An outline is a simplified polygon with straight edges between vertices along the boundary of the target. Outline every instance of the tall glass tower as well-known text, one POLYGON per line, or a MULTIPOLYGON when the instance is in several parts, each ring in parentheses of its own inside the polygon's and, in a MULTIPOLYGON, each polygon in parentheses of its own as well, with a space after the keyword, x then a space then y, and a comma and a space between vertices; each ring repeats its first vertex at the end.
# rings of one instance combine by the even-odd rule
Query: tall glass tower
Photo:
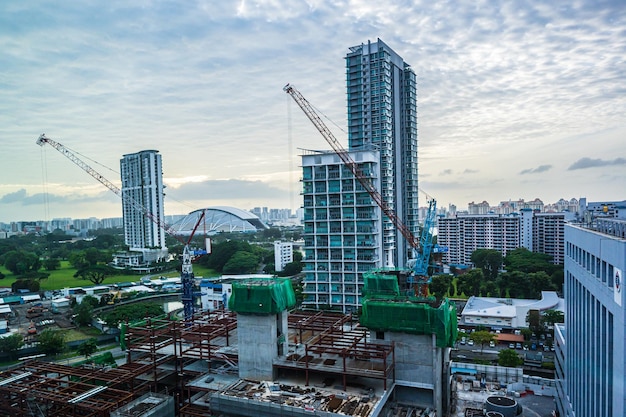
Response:
MULTIPOLYGON (((410 230, 416 235, 418 234, 418 170, 417 153, 418 139, 416 75, 407 63, 387 45, 379 40, 352 47, 346 57, 347 99, 349 146, 349 151, 370 150, 378 150, 380 155, 380 192, 384 200, 410 230)), ((406 267, 406 262, 411 256, 411 247, 394 225, 385 217, 383 224, 383 248, 386 266, 406 267)))

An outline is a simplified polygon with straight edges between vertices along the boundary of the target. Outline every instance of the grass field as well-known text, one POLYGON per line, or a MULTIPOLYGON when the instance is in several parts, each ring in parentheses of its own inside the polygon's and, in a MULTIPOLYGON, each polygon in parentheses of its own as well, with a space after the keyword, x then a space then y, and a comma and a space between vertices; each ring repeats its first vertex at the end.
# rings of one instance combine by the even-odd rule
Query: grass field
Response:
MULTIPOLYGON (((40 281, 40 291, 56 290, 65 288, 87 286, 93 285, 90 281, 73 277, 76 270, 66 261, 61 261, 61 265, 60 269, 53 271, 44 271, 51 274, 48 278, 40 281)), ((103 284, 113 284, 123 282, 139 281, 141 275, 131 274, 118 274, 105 278, 103 284)), ((0 280, 0 287, 10 287, 18 279, 1 265, 0 270, 6 277, 0 280)), ((210 277, 219 275, 213 270, 197 265, 193 266, 195 276, 210 277)), ((157 274, 168 277, 178 277, 180 274, 176 271, 167 271, 157 274)))

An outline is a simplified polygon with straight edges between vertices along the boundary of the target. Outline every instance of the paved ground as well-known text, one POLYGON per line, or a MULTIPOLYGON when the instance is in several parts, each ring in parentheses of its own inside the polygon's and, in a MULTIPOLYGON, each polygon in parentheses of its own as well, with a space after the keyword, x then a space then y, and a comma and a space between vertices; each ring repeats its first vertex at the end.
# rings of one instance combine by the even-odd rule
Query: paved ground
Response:
POLYGON ((555 409, 555 405, 553 397, 531 395, 515 399, 524 409, 523 417, 550 417, 552 416, 551 412, 555 409))

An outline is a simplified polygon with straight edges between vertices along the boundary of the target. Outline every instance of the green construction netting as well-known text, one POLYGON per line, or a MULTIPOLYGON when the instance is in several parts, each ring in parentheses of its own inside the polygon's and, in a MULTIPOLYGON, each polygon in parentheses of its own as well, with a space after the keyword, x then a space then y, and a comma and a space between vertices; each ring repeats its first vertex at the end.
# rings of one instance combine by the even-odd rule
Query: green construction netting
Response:
POLYGON ((387 275, 375 272, 364 273, 363 276, 364 285, 362 291, 362 296, 365 297, 375 295, 385 295, 396 296, 400 294, 397 276, 391 275, 387 275))
POLYGON ((414 334, 435 334, 437 347, 452 347, 456 341, 457 333, 456 305, 445 298, 437 308, 433 307, 428 303, 413 297, 400 297, 382 298, 366 299, 362 301, 362 313, 360 317, 360 324, 372 330, 379 331, 393 331, 414 334))
POLYGON ((229 309, 241 314, 275 314, 295 306, 296 300, 293 288, 289 279, 273 278, 259 278, 255 279, 248 279, 241 282, 232 283, 232 292, 228 304, 229 309))

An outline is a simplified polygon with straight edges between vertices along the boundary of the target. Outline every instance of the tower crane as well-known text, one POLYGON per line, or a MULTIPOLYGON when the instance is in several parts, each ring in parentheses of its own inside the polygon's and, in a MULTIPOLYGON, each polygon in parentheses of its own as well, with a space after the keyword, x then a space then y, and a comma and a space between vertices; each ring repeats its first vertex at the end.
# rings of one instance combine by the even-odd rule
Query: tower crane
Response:
POLYGON ((168 225, 161 219, 149 211, 145 206, 128 196, 124 196, 122 190, 99 173, 78 157, 71 151, 63 145, 41 134, 35 143, 41 146, 48 144, 54 148, 125 201, 133 206, 133 208, 141 212, 159 227, 182 243, 184 246, 182 257, 181 282, 183 289, 182 299, 185 321, 189 321, 193 318, 194 308, 193 301, 194 277, 192 263, 192 257, 189 245, 199 225, 204 218, 205 213, 203 211, 186 242, 178 236, 173 228, 168 225))
POLYGON ((325 139, 334 151, 363 187, 373 200, 380 208, 406 240, 417 255, 412 262, 412 273, 407 280, 409 284, 417 287, 417 293, 425 297, 428 293, 428 285, 431 279, 428 275, 428 268, 430 255, 433 246, 432 241, 436 208, 436 200, 428 195, 429 207, 422 231, 419 239, 415 237, 411 231, 402 221, 395 212, 384 200, 380 193, 363 173, 347 151, 341 145, 308 101, 294 86, 288 84, 282 89, 289 94, 325 139))

